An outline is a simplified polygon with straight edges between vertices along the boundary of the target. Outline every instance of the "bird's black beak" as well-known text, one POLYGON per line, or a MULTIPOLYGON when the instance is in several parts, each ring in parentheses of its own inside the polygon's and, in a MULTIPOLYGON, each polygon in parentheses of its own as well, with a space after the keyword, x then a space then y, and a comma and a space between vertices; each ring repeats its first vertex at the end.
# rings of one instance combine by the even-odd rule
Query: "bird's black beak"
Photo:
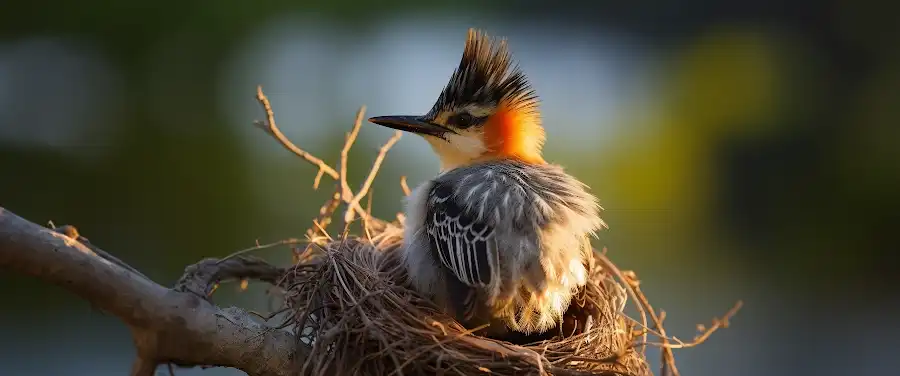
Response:
POLYGON ((417 116, 381 116, 379 117, 373 117, 367 120, 373 123, 394 129, 426 135, 441 137, 447 133, 455 133, 450 129, 434 123, 425 120, 421 117, 417 116))

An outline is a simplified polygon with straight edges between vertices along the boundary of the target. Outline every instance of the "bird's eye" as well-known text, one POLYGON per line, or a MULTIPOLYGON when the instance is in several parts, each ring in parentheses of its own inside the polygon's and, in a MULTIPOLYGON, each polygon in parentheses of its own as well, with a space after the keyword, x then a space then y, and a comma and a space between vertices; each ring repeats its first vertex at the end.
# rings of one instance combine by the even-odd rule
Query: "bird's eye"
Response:
POLYGON ((472 115, 465 113, 461 113, 456 115, 452 119, 452 124, 458 128, 463 129, 469 128, 474 124, 472 115))

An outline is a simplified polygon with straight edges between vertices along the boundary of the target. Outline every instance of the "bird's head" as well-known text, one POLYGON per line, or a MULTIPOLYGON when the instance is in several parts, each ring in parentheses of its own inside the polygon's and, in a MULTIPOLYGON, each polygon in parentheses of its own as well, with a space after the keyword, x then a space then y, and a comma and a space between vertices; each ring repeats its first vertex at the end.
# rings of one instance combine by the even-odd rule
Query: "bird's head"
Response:
POLYGON ((419 116, 385 116, 369 118, 370 122, 392 128, 419 134, 428 141, 441 160, 441 170, 447 170, 481 161, 496 159, 514 159, 530 163, 544 163, 541 153, 544 137, 538 106, 538 99, 524 74, 513 63, 504 39, 496 40, 479 31, 470 28, 461 61, 432 108, 427 114, 419 116))

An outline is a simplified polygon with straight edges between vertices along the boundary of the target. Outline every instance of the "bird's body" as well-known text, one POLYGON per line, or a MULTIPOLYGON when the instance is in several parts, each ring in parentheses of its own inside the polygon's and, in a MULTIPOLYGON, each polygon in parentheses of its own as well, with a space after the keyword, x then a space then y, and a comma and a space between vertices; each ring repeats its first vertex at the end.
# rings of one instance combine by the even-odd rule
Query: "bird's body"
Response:
POLYGON ((525 334, 542 333, 557 326, 577 289, 585 284, 592 250, 589 238, 603 226, 596 198, 587 192, 586 186, 557 166, 544 161, 540 151, 545 137, 537 109, 537 99, 522 73, 512 67, 504 42, 495 42, 478 32, 470 31, 461 63, 431 111, 423 117, 382 117, 369 119, 376 123, 421 134, 429 142, 441 160, 441 174, 417 187, 407 200, 404 245, 404 261, 412 286, 433 300, 466 327, 473 328, 488 324, 486 333, 501 336, 509 332, 525 334))
POLYGON ((548 164, 532 165, 517 160, 500 160, 483 162, 450 170, 419 186, 409 198, 406 228, 406 263, 411 280, 419 291, 429 292, 461 322, 471 327, 499 321, 513 331, 525 333, 542 332, 556 325, 567 307, 574 289, 584 284, 586 277, 585 261, 590 255, 589 234, 599 225, 594 198, 585 191, 580 183, 557 166, 548 164))

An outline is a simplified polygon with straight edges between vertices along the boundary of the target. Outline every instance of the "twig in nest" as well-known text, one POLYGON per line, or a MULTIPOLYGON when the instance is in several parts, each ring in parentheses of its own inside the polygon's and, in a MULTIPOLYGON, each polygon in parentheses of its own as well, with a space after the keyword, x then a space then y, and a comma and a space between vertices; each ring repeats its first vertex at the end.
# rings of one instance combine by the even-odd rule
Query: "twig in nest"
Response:
POLYGON ((674 354, 671 347, 665 329, 663 325, 663 321, 650 304, 648 300, 640 288, 636 278, 629 276, 628 284, 633 288, 640 306, 644 307, 653 322, 655 327, 659 334, 660 340, 662 342, 661 353, 662 360, 660 376, 664 376, 671 375, 676 376, 680 375, 675 363, 674 354))
POLYGON ((243 279, 247 278, 267 282, 276 286, 285 273, 284 269, 273 266, 264 260, 255 257, 245 256, 235 256, 228 259, 205 259, 186 268, 185 272, 173 289, 177 291, 191 292, 208 300, 212 288, 220 281, 232 279, 243 279))
POLYGON ((257 121, 254 124, 265 131, 276 139, 283 147, 304 159, 319 168, 316 181, 320 180, 321 174, 327 174, 334 179, 339 179, 338 172, 334 169, 326 164, 322 159, 316 157, 293 144, 280 130, 277 126, 274 117, 274 113, 269 100, 262 90, 262 86, 257 86, 257 100, 263 108, 266 114, 266 121, 257 121))
POLYGON ((400 182, 401 188, 405 196, 409 196, 411 193, 411 191, 407 183, 407 179, 405 175, 400 177, 400 182))
MULTIPOLYGON (((604 267, 612 273, 626 285, 630 295, 638 304, 636 305, 641 317, 641 324, 646 330, 642 333, 641 350, 643 352, 647 343, 647 331, 651 330, 647 323, 647 314, 654 323, 657 329, 659 337, 663 344, 668 344, 668 342, 662 322, 639 287, 640 283, 636 276, 633 272, 624 273, 606 257, 607 250, 604 248, 599 258, 604 263, 604 267)), ((679 375, 675 363, 674 355, 670 346, 663 346, 661 352, 663 360, 661 366, 660 376, 668 376, 670 371, 673 376, 679 375)))
MULTIPOLYGON (((621 283, 625 285, 630 296, 636 301, 640 300, 638 297, 639 292, 635 287, 637 279, 626 276, 607 256, 607 249, 604 247, 600 254, 595 258, 600 260, 603 264, 604 269, 613 274, 621 283)), ((645 329, 648 327, 647 314, 642 304, 638 304, 636 305, 641 318, 641 323, 645 329)), ((647 335, 645 331, 642 335, 642 342, 647 343, 647 335)), ((643 353, 646 347, 642 344, 641 351, 643 353)))
POLYGON ((320 169, 317 173, 314 179, 313 188, 315 190, 317 190, 320 184, 321 180, 324 174, 324 170, 322 170, 320 169))
POLYGON ((663 323, 665 319, 665 311, 661 311, 658 315, 639 286, 639 282, 634 272, 623 272, 629 287, 634 291, 633 295, 637 302, 638 308, 649 313, 651 319, 654 323, 655 329, 648 327, 646 323, 642 324, 644 329, 643 340, 639 345, 643 347, 648 344, 661 348, 662 361, 661 365, 660 376, 672 375, 676 376, 680 374, 676 366, 673 349, 690 348, 705 342, 714 332, 721 328, 728 328, 729 320, 742 308, 743 302, 739 301, 720 318, 714 318, 711 327, 706 327, 698 324, 698 333, 691 342, 685 342, 673 336, 669 337, 666 333, 663 323), (659 338, 660 343, 646 342, 646 332, 651 332, 659 338))
POLYGON ((372 213, 374 190, 370 189, 368 195, 368 199, 366 207, 366 210, 370 217, 371 217, 372 213))
MULTIPOLYGON (((369 188, 367 195, 367 200, 366 211, 368 215, 368 218, 372 218, 372 207, 373 203, 374 189, 369 188)), ((372 233, 370 230, 369 222, 367 218, 363 218, 362 223, 362 229, 366 239, 370 241, 372 240, 372 233)))
POLYGON ((257 121, 253 123, 277 140, 283 147, 304 159, 318 168, 316 176, 314 180, 314 188, 318 188, 321 179, 324 174, 329 175, 334 180, 339 182, 341 187, 341 200, 362 216, 366 215, 364 210, 358 204, 350 205, 353 193, 346 184, 346 155, 354 141, 361 125, 365 107, 361 107, 358 113, 352 130, 348 137, 342 150, 341 173, 330 166, 321 159, 298 147, 287 138, 280 130, 275 122, 273 109, 269 100, 262 90, 262 86, 258 86, 256 98, 264 110, 266 117, 266 121, 257 121))
POLYGON ((326 236, 330 241, 331 239, 326 230, 332 219, 333 214, 342 201, 339 185, 336 185, 335 191, 333 192, 332 197, 323 204, 319 211, 319 215, 313 221, 313 226, 309 228, 306 232, 307 237, 311 240, 317 238, 316 234, 320 232, 322 236, 326 236))
POLYGON ((366 108, 365 106, 361 106, 358 111, 351 131, 346 135, 345 142, 340 154, 340 178, 339 182, 341 187, 342 199, 347 200, 351 200, 353 195, 349 187, 347 180, 347 165, 349 152, 358 135, 366 108))
MULTIPOLYGON (((350 202, 350 207, 352 207, 359 204, 360 200, 368 193, 374 180, 380 169, 380 167, 388 151, 399 141, 402 136, 402 131, 395 131, 394 135, 381 147, 365 181, 360 189, 350 202)), ((351 222, 354 218, 354 211, 348 209, 345 214, 344 223, 351 222)))
POLYGON ((257 243, 256 246, 247 248, 233 253, 229 255, 218 261, 220 263, 224 262, 232 258, 251 252, 283 245, 290 245, 303 243, 304 241, 300 239, 290 238, 279 241, 267 244, 262 245, 257 243))
MULTIPOLYGON (((711 326, 707 327, 701 324, 697 326, 699 333, 695 336, 691 342, 685 342, 673 336, 668 338, 668 340, 676 343, 648 343, 651 345, 662 347, 667 347, 673 349, 691 348, 703 343, 715 332, 720 329, 729 327, 729 320, 742 308, 743 302, 739 300, 734 306, 721 317, 713 318, 711 326)), ((661 332, 656 334, 661 337, 661 332)))

